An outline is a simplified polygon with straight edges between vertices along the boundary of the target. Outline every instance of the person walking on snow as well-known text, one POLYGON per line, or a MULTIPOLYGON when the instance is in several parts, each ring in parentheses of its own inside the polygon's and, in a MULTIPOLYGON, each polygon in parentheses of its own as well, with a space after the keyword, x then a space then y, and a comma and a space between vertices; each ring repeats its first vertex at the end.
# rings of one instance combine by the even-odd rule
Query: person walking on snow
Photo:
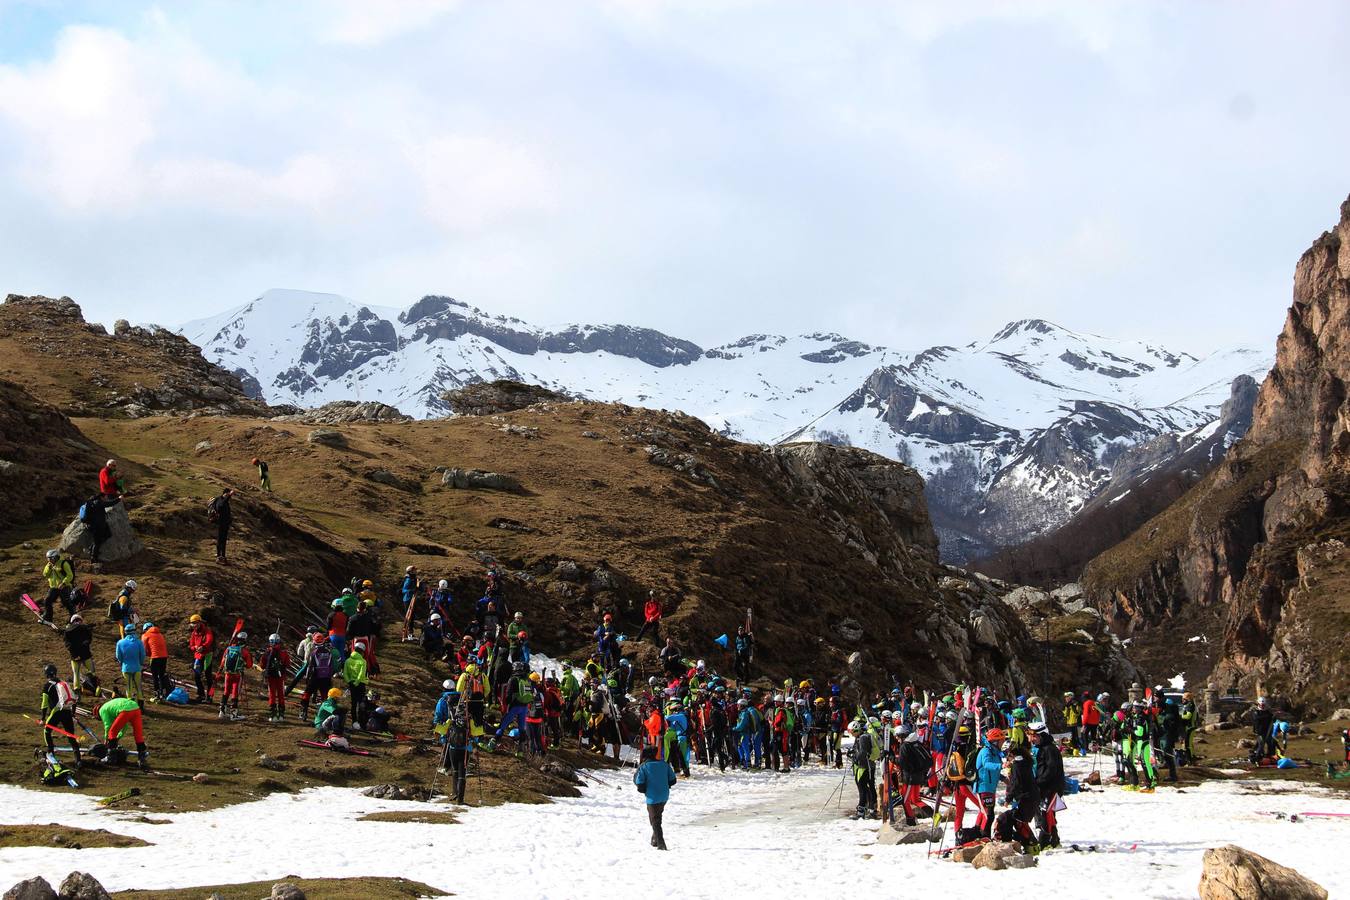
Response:
POLYGON ((208 519, 215 523, 217 531, 216 542, 216 550, 217 562, 222 564, 226 562, 227 543, 232 522, 231 499, 234 493, 232 489, 227 488, 219 495, 211 500, 207 508, 208 519))
POLYGON ((146 653, 144 645, 132 627, 115 646, 115 657, 119 664, 126 684, 126 696, 143 703, 143 695, 141 683, 141 673, 145 667, 146 653))
POLYGON ((73 564, 57 549, 51 549, 46 552, 46 562, 42 574, 49 587, 43 606, 42 622, 50 624, 53 620, 55 600, 60 600, 68 615, 75 613, 72 597, 74 578, 73 564))
POLYGON ((1043 848, 1060 846, 1055 807, 1066 786, 1062 755, 1053 737, 1043 723, 1037 722, 1032 725, 1035 752, 1034 767, 1037 788, 1040 798, 1040 808, 1038 816, 1039 833, 1036 840, 1043 848))
POLYGON ((676 774, 667 762, 656 758, 656 751, 654 747, 647 747, 642 750, 641 762, 634 776, 634 783, 639 791, 645 795, 645 802, 652 831, 651 846, 662 851, 667 850, 663 829, 663 815, 665 807, 669 800, 670 791, 677 781, 676 774))
POLYGON ((848 727, 854 738, 854 744, 850 751, 850 758, 859 798, 854 817, 860 819, 868 819, 876 817, 877 794, 875 780, 875 764, 881 752, 875 738, 862 722, 855 720, 848 727))
POLYGON ((251 464, 257 468, 259 475, 259 481, 260 489, 271 494, 272 490, 268 464, 256 456, 251 460, 251 464))

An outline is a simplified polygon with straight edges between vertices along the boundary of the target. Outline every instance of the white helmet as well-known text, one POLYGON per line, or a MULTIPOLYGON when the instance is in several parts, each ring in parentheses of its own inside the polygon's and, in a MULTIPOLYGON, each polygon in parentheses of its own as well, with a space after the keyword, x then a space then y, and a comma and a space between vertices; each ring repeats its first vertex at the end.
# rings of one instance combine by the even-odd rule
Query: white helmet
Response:
POLYGON ((116 459, 108 459, 105 464, 105 467, 116 467, 116 459))
POLYGON ((245 641, 248 639, 248 635, 246 631, 241 631, 237 632, 236 639, 238 640, 245 641))
POLYGON ((416 567, 415 565, 410 565, 405 568, 405 573, 411 573, 415 571, 416 567))
POLYGON ((437 622, 441 621, 442 617, 437 613, 433 613, 429 618, 428 621, 437 622))
POLYGON ((56 560, 59 556, 59 550, 55 549, 50 549, 46 551, 46 558, 49 560, 56 560))
POLYGON ((911 710, 916 712, 921 709, 921 704, 918 702, 912 702, 911 705, 911 710))
POLYGON ((366 643, 363 641, 357 641, 354 645, 354 649, 359 650, 366 650, 366 643))
POLYGON ((134 579, 126 581, 124 587, 129 590, 134 591, 138 588, 137 582, 134 579))
POLYGON ((84 622, 82 616, 77 613, 70 617, 70 624, 80 624, 84 622))
POLYGON ((442 687, 446 690, 450 690, 454 688, 454 681, 451 679, 447 679, 443 681, 442 687))
POLYGON ((701 671, 706 668, 706 664, 704 660, 701 659, 697 661, 697 669, 701 671))
POLYGON ((783 694, 775 694, 773 698, 773 702, 783 702, 784 698, 783 694))
POLYGON ((444 579, 441 579, 438 584, 438 588, 441 590, 447 590, 449 586, 448 584, 448 580, 444 579))

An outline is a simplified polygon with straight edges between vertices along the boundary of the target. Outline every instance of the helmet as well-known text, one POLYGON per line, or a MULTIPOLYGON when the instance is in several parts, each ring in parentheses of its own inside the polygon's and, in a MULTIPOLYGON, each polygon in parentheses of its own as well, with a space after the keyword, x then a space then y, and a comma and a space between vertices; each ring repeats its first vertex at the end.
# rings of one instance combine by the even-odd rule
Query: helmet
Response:
POLYGON ((281 642, 281 638, 279 634, 275 633, 269 635, 268 640, 268 644, 276 644, 281 642))
POLYGON ((364 651, 368 645, 363 641, 357 641, 354 645, 354 649, 364 651))
POLYGON ((1148 705, 1142 699, 1133 701, 1133 706, 1140 709, 1144 708, 1148 705))
POLYGON ((54 560, 58 558, 60 554, 57 549, 50 549, 46 551, 46 558, 50 560, 54 560))
POLYGON ((442 617, 437 613, 433 613, 428 619, 429 622, 438 622, 442 621, 442 617))
POLYGON ((654 676, 650 676, 648 680, 649 686, 656 687, 659 683, 658 679, 654 676))
POLYGON ((254 456, 251 460, 250 464, 256 466, 258 465, 260 461, 258 457, 254 456))
POLYGON ((784 698, 784 694, 775 694, 772 701, 779 703, 783 702, 784 698))
POLYGON ((328 699, 339 699, 342 695, 342 689, 333 686, 327 693, 328 699))
POLYGON ((854 720, 849 723, 848 728, 851 734, 856 735, 860 734, 863 728, 863 724, 856 720, 854 720))
POLYGON ((478 674, 479 668, 475 663, 470 663, 465 667, 465 671, 469 676, 474 676, 478 674))
POLYGON ((966 736, 970 735, 971 731, 970 726, 966 725, 961 725, 958 729, 958 735, 962 736, 966 736))
POLYGON ((1071 691, 1064 691, 1063 697, 1072 699, 1074 697, 1074 693, 1071 691))
POLYGON ((1129 701, 1125 701, 1127 702, 1122 703, 1120 707, 1121 711, 1126 711, 1130 710, 1132 705, 1129 701))
POLYGON ((1096 700, 1098 704, 1102 704, 1110 700, 1110 696, 1106 693, 1102 693, 1097 696, 1096 700))
POLYGON ((1005 738, 1005 734, 1000 728, 993 728, 988 731, 987 736, 988 741, 993 744, 1000 744, 1005 738))
POLYGON ((412 573, 416 571, 416 565, 410 565, 405 568, 405 573, 412 573))
POLYGON ((702 671, 706 669, 706 661, 701 659, 697 661, 696 666, 697 670, 702 671))
POLYGON ((382 715, 386 715, 386 711, 383 706, 378 706, 375 710, 376 714, 382 715))
POLYGON ((240 630, 235 637, 235 640, 242 641, 246 641, 248 637, 247 632, 240 630))
POLYGON ((455 684, 454 679, 445 679, 442 684, 443 689, 450 690, 454 688, 455 684))
MULTIPOLYGON (((342 609, 343 604, 341 599, 334 599, 331 604, 331 608, 336 609, 342 609)), ((345 593, 350 593, 350 591, 346 591, 345 593)))
POLYGON ((192 614, 189 619, 189 624, 199 624, 203 622, 202 617, 198 614, 192 614))
POLYGON ((125 589, 133 591, 137 590, 138 586, 136 580, 127 580, 124 585, 125 589))
POLYGON ((883 710, 880 717, 883 721, 890 720, 893 714, 890 710, 883 710))
POLYGON ((605 613, 603 617, 603 621, 608 622, 613 621, 613 615, 610 613, 605 613))
POLYGON ((948 711, 945 715, 945 719, 950 722, 953 722, 957 720, 957 715, 955 711, 948 711))
POLYGON ((804 690, 809 689, 810 685, 809 681, 804 680, 799 683, 798 688, 804 690))
POLYGON ((527 668, 526 662, 518 661, 513 664, 513 672, 518 675, 526 673, 527 668))
POLYGON ((1267 705, 1268 701, 1265 696, 1259 696, 1257 702, 1258 706, 1263 706, 1267 705))
POLYGON ((343 596, 354 594, 354 588, 351 586, 344 586, 341 592, 343 596))
POLYGON ((311 624, 306 627, 305 632, 307 635, 316 633, 319 629, 314 625, 311 624))
POLYGON ((375 607, 375 603, 374 599, 368 598, 361 601, 360 606, 367 609, 375 607))
POLYGON ((105 467, 111 468, 115 468, 117 464, 115 459, 108 459, 105 464, 105 467))
POLYGON ((737 702, 738 707, 744 707, 748 706, 749 701, 744 698, 740 698, 737 702))
POLYGON ((438 589, 443 590, 447 590, 449 586, 447 579, 441 579, 438 583, 438 589))
POLYGON ((1039 721, 1031 724, 1029 727, 1032 732, 1037 734, 1046 733, 1048 729, 1044 723, 1039 721))
POLYGON ((83 620, 82 616, 77 613, 70 616, 70 624, 82 624, 83 620))
POLYGON ((528 639, 528 633, 522 630, 517 632, 516 637, 519 640, 523 641, 528 639))
POLYGON ((1027 711, 1023 708, 1020 707, 1013 710, 1012 716, 1015 721, 1024 721, 1027 717, 1027 711))
MULTIPOLYGON (((815 704, 820 705, 824 705, 826 702, 825 698, 821 697, 817 697, 814 701, 815 704)), ((719 687, 718 690, 722 690, 719 687)))
POLYGON ((913 702, 911 705, 911 710, 915 712, 919 711, 921 707, 921 704, 917 702, 913 702))
POLYGON ((513 621, 523 621, 524 617, 524 613, 520 611, 516 611, 513 616, 513 621))
POLYGON ((57 667, 51 663, 44 664, 43 672, 44 676, 50 679, 53 679, 57 677, 57 667))
POLYGON ((364 588, 369 588, 373 587, 373 581, 369 579, 364 579, 360 585, 364 588))
POLYGON ((536 672, 531 672, 528 679, 532 682, 537 683, 541 681, 541 677, 540 673, 536 672))
POLYGON ((631 661, 627 658, 620 658, 620 666, 624 668, 631 668, 631 661))
POLYGON ((143 624, 142 628, 143 632, 149 630, 154 627, 155 627, 153 622, 148 621, 143 624))

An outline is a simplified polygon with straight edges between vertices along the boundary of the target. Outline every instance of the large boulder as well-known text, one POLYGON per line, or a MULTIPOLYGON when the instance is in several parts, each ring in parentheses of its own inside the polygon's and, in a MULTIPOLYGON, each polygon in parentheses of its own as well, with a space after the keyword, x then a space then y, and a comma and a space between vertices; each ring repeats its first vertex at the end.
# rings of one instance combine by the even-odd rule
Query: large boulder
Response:
POLYGON ((971 865, 978 869, 1002 870, 1008 868, 1023 868, 1025 864, 1011 862, 1024 854, 1020 845, 1013 842, 1005 842, 995 841, 984 845, 979 854, 972 860, 971 865))
POLYGON ((1203 869, 1198 889, 1200 900, 1328 900, 1328 891, 1298 872, 1235 845, 1227 845, 1206 850, 1203 859, 1203 869))
POLYGON ((905 845, 923 843, 935 843, 941 840, 942 834, 941 829, 926 825, 906 826, 902 825, 898 826, 883 822, 878 831, 876 842, 883 845, 905 845))
POLYGON ((111 896, 98 880, 91 875, 81 872, 71 872, 62 882, 59 889, 60 900, 112 900, 111 896))
MULTIPOLYGON (((107 524, 112 534, 100 547, 99 557, 101 562, 115 562, 133 556, 143 550, 143 544, 136 536, 131 526, 125 503, 118 503, 106 508, 105 515, 107 524)), ((76 517, 64 530, 59 546, 62 552, 87 556, 92 553, 93 543, 92 536, 87 526, 76 517)))
POLYGON ((41 877, 34 877, 16 884, 4 893, 2 900, 58 900, 58 896, 47 881, 41 877))
POLYGON ((516 492, 522 490, 519 481, 512 476, 498 473, 474 469, 449 468, 442 476, 442 484, 449 487, 463 489, 485 489, 516 492))
POLYGON ((307 435, 307 442, 337 448, 343 448, 347 446, 346 438, 341 432, 331 429, 320 428, 312 431, 307 435))

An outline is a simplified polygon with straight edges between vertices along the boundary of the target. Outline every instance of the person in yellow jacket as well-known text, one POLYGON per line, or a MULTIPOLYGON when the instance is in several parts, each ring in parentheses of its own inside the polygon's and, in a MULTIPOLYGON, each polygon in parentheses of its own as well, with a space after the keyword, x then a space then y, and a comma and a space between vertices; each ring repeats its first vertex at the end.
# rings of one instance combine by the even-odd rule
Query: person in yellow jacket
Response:
POLYGON ((59 598, 69 615, 75 613, 72 596, 74 581, 74 573, 71 561, 55 548, 46 552, 46 562, 42 574, 49 587, 43 606, 43 622, 52 623, 54 602, 59 598))
POLYGON ((475 739, 485 734, 485 725, 486 700, 488 689, 487 682, 476 663, 470 663, 459 677, 456 687, 461 702, 465 702, 469 720, 470 738, 475 739))
MULTIPOLYGON (((1063 702, 1062 715, 1066 725, 1070 731, 1070 748, 1076 748, 1080 747, 1081 714, 1079 705, 1075 700, 1075 695, 1070 691, 1065 691, 1063 695, 1063 702)), ((1077 749, 1072 749, 1068 752, 1072 755, 1076 753, 1077 749)))
POLYGON ((366 716, 366 696, 369 679, 367 662, 364 654, 367 648, 364 640, 358 640, 355 644, 352 652, 343 665, 342 676, 346 682, 351 696, 351 729, 360 731, 366 716))

